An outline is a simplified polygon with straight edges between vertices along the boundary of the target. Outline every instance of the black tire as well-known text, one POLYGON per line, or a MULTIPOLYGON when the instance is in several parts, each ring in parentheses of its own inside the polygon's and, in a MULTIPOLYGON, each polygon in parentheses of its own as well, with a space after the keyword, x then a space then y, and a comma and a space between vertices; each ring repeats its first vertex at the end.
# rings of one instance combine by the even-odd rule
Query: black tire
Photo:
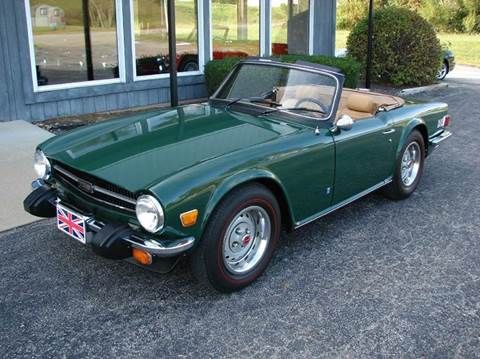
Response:
POLYGON ((447 61, 445 60, 442 65, 442 68, 438 71, 437 76, 436 75, 437 80, 444 80, 447 75, 449 72, 449 65, 447 61))
POLYGON ((191 255, 191 267, 194 275, 201 282, 221 292, 231 292, 241 289, 256 280, 264 271, 268 265, 279 240, 281 229, 281 213, 277 200, 269 190, 260 184, 249 184, 233 190, 223 199, 211 215, 200 242, 191 255), (270 238, 263 254, 256 265, 247 272, 241 275, 230 272, 224 262, 223 241, 230 224, 242 210, 251 206, 258 206, 265 210, 270 220, 271 225, 270 238))
POLYGON ((198 71, 199 69, 199 67, 197 59, 194 57, 187 57, 187 58, 183 60, 179 67, 179 71, 181 72, 188 71, 198 71))
POLYGON ((415 130, 410 133, 405 143, 396 162, 395 170, 392 182, 384 188, 383 193, 389 198, 395 200, 407 199, 416 189, 421 178, 423 171, 426 151, 425 150, 425 142, 423 136, 418 130, 415 130), (414 180, 410 185, 406 185, 402 179, 402 159, 405 152, 412 143, 417 143, 420 150, 420 162, 418 171, 414 180))

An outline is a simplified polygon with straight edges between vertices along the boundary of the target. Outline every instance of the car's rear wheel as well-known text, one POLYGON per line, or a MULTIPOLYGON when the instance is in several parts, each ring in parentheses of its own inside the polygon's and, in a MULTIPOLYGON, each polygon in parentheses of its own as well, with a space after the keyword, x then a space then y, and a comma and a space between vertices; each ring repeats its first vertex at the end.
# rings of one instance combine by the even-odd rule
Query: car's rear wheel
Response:
POLYGON ((397 161, 395 171, 392 182, 387 186, 385 187, 384 192, 387 197, 397 200, 407 198, 414 192, 417 187, 423 172, 425 153, 425 144, 422 134, 415 129, 409 136, 403 147, 400 155, 397 161))
POLYGON ((438 72, 436 77, 437 77, 438 80, 444 80, 447 75, 449 71, 448 63, 445 61, 444 61, 441 68, 438 72))
POLYGON ((215 210, 210 219, 200 243, 191 256, 191 262, 193 273, 200 281, 209 285, 222 292, 231 292, 247 286, 262 274, 268 265, 278 241, 281 229, 281 218, 280 209, 277 201, 271 192, 263 186, 258 184, 251 184, 234 190, 226 196, 215 210))

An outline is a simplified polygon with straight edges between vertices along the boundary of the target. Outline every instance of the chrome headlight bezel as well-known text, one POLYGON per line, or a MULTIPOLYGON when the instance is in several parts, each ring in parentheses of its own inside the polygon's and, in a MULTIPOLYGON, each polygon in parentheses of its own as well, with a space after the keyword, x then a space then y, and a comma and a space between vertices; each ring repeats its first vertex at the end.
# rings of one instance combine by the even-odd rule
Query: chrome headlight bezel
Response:
POLYGON ((150 195, 146 194, 138 197, 135 210, 137 219, 141 226, 147 231, 151 233, 155 233, 159 231, 163 228, 165 218, 163 209, 161 205, 157 199, 150 195))
POLYGON ((50 162, 43 152, 41 150, 37 149, 34 154, 34 169, 37 174, 38 178, 45 180, 49 179, 51 174, 51 166, 50 162))

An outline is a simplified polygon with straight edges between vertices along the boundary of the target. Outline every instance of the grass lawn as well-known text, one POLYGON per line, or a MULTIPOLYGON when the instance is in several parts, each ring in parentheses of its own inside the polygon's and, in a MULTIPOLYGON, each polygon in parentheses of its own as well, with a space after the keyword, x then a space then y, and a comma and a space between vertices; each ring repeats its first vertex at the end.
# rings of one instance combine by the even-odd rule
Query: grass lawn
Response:
MULTIPOLYGON (((468 65, 480 66, 480 34, 473 35, 467 34, 459 34, 439 33, 438 36, 442 44, 444 44, 454 53, 457 63, 468 65)), ((346 43, 349 31, 345 30, 337 30, 336 35, 336 48, 346 48, 346 43)))

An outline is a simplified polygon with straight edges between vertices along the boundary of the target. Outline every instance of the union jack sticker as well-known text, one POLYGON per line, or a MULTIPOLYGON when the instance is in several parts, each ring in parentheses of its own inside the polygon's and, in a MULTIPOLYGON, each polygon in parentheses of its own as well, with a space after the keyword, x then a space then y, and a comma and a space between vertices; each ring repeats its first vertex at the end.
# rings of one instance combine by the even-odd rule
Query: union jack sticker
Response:
POLYGON ((57 203, 57 226, 61 231, 74 238, 81 242, 81 243, 86 244, 86 231, 84 217, 57 203))

